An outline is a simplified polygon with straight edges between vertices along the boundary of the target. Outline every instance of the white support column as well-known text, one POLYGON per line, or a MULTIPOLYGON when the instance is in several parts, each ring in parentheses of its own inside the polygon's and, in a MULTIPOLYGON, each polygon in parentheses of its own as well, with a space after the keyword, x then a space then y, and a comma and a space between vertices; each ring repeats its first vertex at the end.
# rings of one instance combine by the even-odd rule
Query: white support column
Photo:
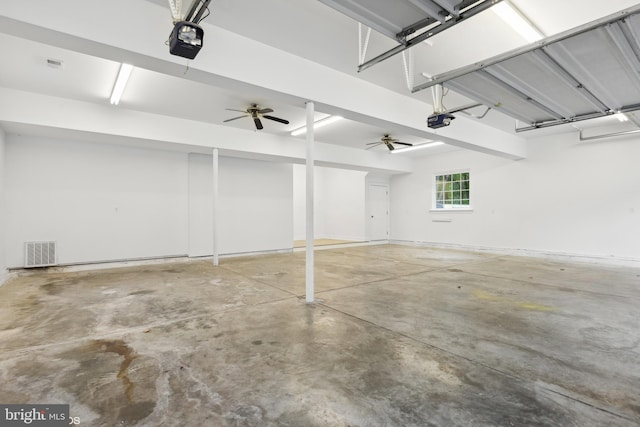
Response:
POLYGON ((219 157, 218 148, 213 148, 213 158, 212 162, 213 167, 212 180, 212 231, 213 253, 213 266, 219 266, 218 229, 218 218, 219 190, 218 186, 219 178, 219 157))
POLYGON ((309 100, 306 104, 306 124, 307 128, 306 137, 306 302, 311 304, 314 300, 314 103, 309 100))

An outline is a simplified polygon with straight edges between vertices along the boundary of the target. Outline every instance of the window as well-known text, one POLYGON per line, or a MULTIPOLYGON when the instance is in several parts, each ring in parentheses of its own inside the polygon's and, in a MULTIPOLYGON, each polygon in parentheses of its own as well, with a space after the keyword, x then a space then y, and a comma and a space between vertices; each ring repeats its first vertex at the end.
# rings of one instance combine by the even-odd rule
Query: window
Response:
POLYGON ((470 172, 465 172, 437 175, 435 178, 435 204, 434 209, 438 210, 457 209, 470 209, 470 172))

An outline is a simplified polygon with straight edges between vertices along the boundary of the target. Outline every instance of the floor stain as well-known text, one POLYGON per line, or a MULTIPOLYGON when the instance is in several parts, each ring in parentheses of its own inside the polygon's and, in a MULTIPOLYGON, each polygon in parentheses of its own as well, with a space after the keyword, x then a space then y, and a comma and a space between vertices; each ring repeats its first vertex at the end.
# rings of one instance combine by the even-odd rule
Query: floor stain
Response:
POLYGON ((129 367, 133 360, 138 357, 134 350, 121 340, 93 340, 93 346, 100 351, 107 353, 116 353, 124 358, 120 366, 120 370, 117 375, 117 378, 121 379, 125 388, 125 394, 129 402, 133 402, 133 395, 135 384, 130 380, 128 372, 129 367))
POLYGON ((506 303, 519 308, 536 311, 547 312, 551 311, 555 311, 555 308, 539 304, 528 302, 516 301, 512 301, 505 298, 477 289, 473 291, 473 296, 479 299, 496 302, 506 303))
POLYGON ((128 294, 129 296, 142 295, 147 295, 152 294, 156 291, 150 290, 138 290, 140 291, 135 291, 131 292, 128 294))

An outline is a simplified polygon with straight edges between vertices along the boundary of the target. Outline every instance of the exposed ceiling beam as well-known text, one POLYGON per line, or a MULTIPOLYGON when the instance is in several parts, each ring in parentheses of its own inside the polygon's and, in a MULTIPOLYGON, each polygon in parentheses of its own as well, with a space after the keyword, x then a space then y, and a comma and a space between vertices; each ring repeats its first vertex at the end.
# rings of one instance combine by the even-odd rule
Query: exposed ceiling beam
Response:
MULTIPOLYGON (((189 147, 219 148, 223 154, 240 157, 259 156, 263 159, 300 163, 306 158, 305 147, 299 139, 288 136, 260 133, 214 124, 119 108, 115 109, 107 104, 103 105, 4 88, 0 88, 0 120, 22 125, 53 129, 66 132, 78 132, 85 135, 93 135, 90 140, 96 140, 96 136, 105 135, 107 141, 127 139, 142 141, 156 141, 162 144, 185 145, 189 147)), ((336 167, 390 173, 406 173, 412 171, 412 161, 408 158, 397 159, 381 152, 369 152, 354 148, 316 142, 316 154, 319 162, 336 167)))
POLYGON ((159 35, 165 35, 170 24, 166 9, 147 1, 116 0, 88 4, 85 0, 66 0, 81 13, 94 13, 103 17, 100 21, 85 25, 74 25, 75 20, 47 0, 34 0, 28 4, 21 2, 8 4, 0 3, 0 32, 78 52, 119 62, 126 62, 138 67, 175 77, 267 99, 286 104, 303 106, 305 101, 313 100, 319 111, 375 126, 400 130, 405 133, 430 140, 441 140, 450 145, 511 159, 526 158, 526 145, 524 139, 470 119, 460 118, 456 125, 435 132, 427 127, 426 120, 431 106, 417 99, 391 91, 359 78, 324 66, 212 25, 205 23, 204 27, 211 41, 186 71, 185 61, 169 54, 159 35), (137 16, 148 16, 147 29, 141 37, 131 38, 126 33, 114 31, 111 23, 119 21, 122 26, 135 26, 137 16), (47 16, 32 14, 33 6, 47 10, 47 16), (122 16, 119 11, 126 6, 132 8, 134 13, 122 16), (283 73, 283 69, 296 71, 283 73))

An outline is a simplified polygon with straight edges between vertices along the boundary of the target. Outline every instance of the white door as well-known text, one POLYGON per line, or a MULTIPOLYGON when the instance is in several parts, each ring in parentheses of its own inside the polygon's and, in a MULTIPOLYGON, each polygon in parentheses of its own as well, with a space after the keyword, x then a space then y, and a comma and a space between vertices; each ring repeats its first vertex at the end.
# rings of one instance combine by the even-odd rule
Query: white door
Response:
POLYGON ((388 240, 388 187, 381 185, 369 185, 369 220, 370 240, 388 240))

